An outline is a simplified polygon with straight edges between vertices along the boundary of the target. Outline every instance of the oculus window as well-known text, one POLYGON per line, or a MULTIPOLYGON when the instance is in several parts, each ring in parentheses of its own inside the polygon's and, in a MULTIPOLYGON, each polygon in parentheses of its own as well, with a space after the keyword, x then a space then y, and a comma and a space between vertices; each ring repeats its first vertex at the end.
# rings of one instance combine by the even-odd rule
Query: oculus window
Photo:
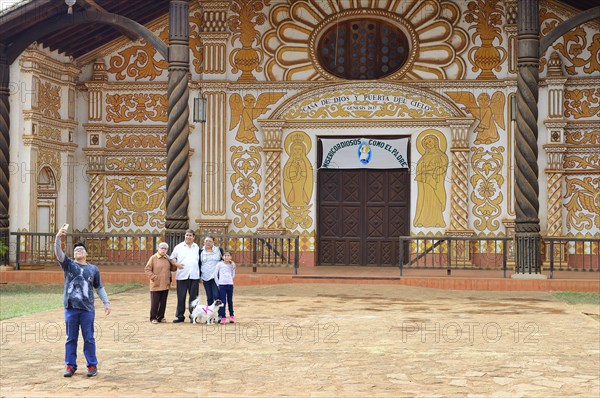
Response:
POLYGON ((383 78, 392 74, 402 68, 409 57, 410 48, 408 38, 400 28, 387 21, 376 19, 349 19, 332 25, 321 35, 317 49, 317 57, 321 67, 331 74, 340 78, 351 80, 373 80, 383 78))

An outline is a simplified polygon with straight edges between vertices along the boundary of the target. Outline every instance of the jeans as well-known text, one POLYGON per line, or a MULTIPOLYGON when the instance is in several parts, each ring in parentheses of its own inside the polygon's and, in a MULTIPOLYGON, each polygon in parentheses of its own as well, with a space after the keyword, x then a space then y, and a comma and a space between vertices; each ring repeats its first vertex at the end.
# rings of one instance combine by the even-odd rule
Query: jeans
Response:
POLYGON ((207 301, 207 305, 210 306, 217 299, 219 299, 219 289, 214 279, 209 279, 211 280, 205 281, 203 279, 203 285, 206 293, 207 301))
POLYGON ((65 361, 66 365, 77 368, 77 346, 80 327, 81 329, 84 342, 83 352, 87 362, 87 366, 97 366, 98 361, 96 355, 96 347, 94 335, 94 326, 95 312, 78 309, 65 309, 64 313, 66 325, 67 338, 65 345, 65 361))
MULTIPOLYGON (((233 298, 232 300, 234 287, 233 285, 219 285, 220 298, 223 304, 227 303, 227 307, 229 310, 229 315, 234 317, 233 298)), ((224 319, 226 311, 225 306, 219 308, 219 317, 224 319)))

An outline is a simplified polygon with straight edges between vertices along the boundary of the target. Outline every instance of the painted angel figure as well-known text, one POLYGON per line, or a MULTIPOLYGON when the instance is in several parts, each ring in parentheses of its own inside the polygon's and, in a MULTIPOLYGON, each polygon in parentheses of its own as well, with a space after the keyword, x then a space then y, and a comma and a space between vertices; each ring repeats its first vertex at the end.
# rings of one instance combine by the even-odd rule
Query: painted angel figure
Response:
POLYGON ((258 144, 259 142, 255 135, 258 130, 253 121, 268 110, 268 106, 274 104, 286 94, 282 92, 274 93, 270 92, 260 94, 257 100, 253 94, 247 94, 242 98, 239 94, 235 93, 230 96, 229 102, 231 113, 231 119, 229 129, 232 130, 239 124, 236 135, 236 139, 241 142, 248 144, 258 144))
POLYGON ((448 94, 453 100, 466 106, 468 112, 478 119, 479 123, 475 129, 476 137, 474 144, 492 144, 499 140, 498 128, 505 129, 504 117, 505 97, 502 92, 497 92, 492 95, 491 99, 488 93, 480 93, 476 100, 474 95, 469 92, 449 92, 448 94))

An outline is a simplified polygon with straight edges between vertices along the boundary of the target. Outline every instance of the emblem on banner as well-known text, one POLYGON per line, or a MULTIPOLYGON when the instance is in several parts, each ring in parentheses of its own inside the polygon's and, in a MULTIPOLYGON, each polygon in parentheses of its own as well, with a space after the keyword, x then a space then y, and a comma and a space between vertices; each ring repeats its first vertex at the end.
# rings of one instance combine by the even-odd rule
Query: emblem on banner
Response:
POLYGON ((360 162, 364 165, 368 164, 370 162, 372 154, 372 151, 367 141, 362 141, 358 148, 358 155, 360 162))

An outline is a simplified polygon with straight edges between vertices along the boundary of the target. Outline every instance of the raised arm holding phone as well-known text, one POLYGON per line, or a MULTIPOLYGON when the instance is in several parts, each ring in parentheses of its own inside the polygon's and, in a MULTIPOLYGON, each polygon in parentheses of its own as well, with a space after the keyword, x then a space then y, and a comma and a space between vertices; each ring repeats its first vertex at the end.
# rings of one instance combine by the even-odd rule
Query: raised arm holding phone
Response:
POLYGON ((69 225, 65 223, 56 234, 55 247, 55 255, 64 273, 64 314, 66 325, 67 337, 65 345, 65 359, 66 369, 63 377, 71 377, 77 371, 77 345, 80 328, 84 341, 83 351, 87 361, 87 377, 96 376, 98 361, 96 355, 96 347, 94 335, 94 321, 95 317, 94 300, 94 288, 104 305, 105 314, 109 315, 111 310, 109 300, 101 280, 100 273, 97 267, 87 262, 87 251, 84 243, 75 243, 73 249, 73 259, 67 256, 62 249, 62 237, 66 236, 69 225))

